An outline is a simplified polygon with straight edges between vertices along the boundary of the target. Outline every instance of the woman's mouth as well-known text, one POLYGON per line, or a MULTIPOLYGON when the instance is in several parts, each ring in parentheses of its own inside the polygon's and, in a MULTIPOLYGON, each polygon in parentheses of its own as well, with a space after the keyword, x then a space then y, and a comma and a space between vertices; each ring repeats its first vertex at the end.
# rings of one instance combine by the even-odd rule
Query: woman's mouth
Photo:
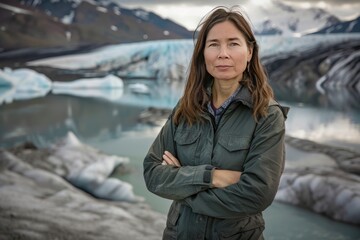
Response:
POLYGON ((226 70, 230 68, 232 66, 228 65, 217 65, 216 68, 220 70, 226 70))

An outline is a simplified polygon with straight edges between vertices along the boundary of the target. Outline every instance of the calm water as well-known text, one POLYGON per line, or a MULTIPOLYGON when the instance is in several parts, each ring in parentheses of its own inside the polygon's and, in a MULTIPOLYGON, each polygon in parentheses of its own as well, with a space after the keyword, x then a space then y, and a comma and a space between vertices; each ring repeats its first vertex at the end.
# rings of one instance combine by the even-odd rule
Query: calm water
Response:
MULTIPOLYGON (((19 101, 0 106, 0 145, 5 147, 20 143, 26 140, 34 142, 40 146, 45 146, 64 136, 67 131, 72 131, 84 142, 111 154, 130 157, 132 172, 120 178, 131 183, 136 194, 144 197, 155 210, 166 213, 170 204, 168 200, 162 199, 148 192, 145 187, 142 175, 142 160, 152 142, 159 131, 161 127, 141 124, 139 120, 139 114, 149 106, 170 106, 174 105, 179 95, 178 87, 162 88, 151 94, 135 94, 125 88, 121 98, 113 103, 104 99, 84 98, 62 95, 49 95, 43 98, 19 101)), ((290 98, 278 93, 279 99, 283 104, 291 107, 291 111, 287 120, 287 133, 292 136, 310 139, 319 142, 341 146, 357 150, 360 145, 360 111, 357 105, 353 103, 353 97, 348 101, 338 106, 325 96, 312 97, 305 101, 300 101, 290 98)), ((303 209, 275 202, 264 214, 267 224, 265 235, 267 239, 279 240, 284 239, 337 239, 341 240, 360 239, 360 228, 337 222, 303 209)))

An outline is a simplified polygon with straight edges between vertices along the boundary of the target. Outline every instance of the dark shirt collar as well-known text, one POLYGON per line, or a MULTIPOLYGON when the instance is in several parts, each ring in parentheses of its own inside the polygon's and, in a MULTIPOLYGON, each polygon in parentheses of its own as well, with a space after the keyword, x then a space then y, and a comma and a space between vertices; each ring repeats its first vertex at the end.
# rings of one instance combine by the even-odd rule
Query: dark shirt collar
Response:
MULTIPOLYGON (((220 107, 216 109, 213 105, 211 100, 208 102, 207 107, 208 111, 213 115, 215 119, 215 122, 217 125, 220 119, 220 118, 224 112, 224 111, 231 103, 235 101, 236 98, 242 87, 240 84, 239 86, 235 92, 227 99, 224 102, 220 107)), ((209 99, 213 99, 211 97, 211 87, 210 89, 210 95, 209 99)), ((209 90, 208 88, 208 92, 209 94, 209 90)))

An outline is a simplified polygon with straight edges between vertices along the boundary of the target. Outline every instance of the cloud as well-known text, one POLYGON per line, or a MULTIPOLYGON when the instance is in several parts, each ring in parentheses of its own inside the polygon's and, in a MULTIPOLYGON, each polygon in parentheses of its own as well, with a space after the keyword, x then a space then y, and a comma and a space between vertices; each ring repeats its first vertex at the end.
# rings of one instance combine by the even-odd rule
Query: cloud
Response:
POLYGON ((174 0, 150 0, 146 1, 142 0, 115 0, 122 6, 129 8, 142 8, 154 12, 158 14, 164 18, 168 18, 174 21, 190 30, 194 30, 202 18, 211 11, 215 7, 221 5, 228 7, 239 5, 243 6, 254 0, 229 0, 224 2, 220 2, 217 0, 209 0, 205 1, 201 0, 180 0, 182 1, 174 0))
POLYGON ((324 1, 314 0, 280 0, 289 4, 296 2, 294 3, 305 3, 316 4, 320 2, 323 2, 327 4, 332 4, 341 5, 350 4, 359 3, 359 0, 328 0, 324 1))
POLYGON ((229 0, 225 2, 227 3, 222 3, 217 0, 209 0, 205 1, 201 0, 180 0, 182 1, 176 0, 150 0, 146 1, 142 0, 116 0, 119 4, 128 5, 141 5, 139 4, 148 5, 153 5, 157 4, 166 5, 183 4, 187 4, 192 6, 213 5, 227 5, 225 6, 233 5, 237 5, 241 4, 241 5, 245 4, 251 0, 241 0, 243 1, 235 0, 229 0))
POLYGON ((209 13, 215 6, 222 5, 229 7, 236 5, 241 5, 252 20, 255 19, 261 18, 261 9, 265 8, 267 9, 271 9, 272 3, 277 1, 285 3, 287 5, 297 8, 308 8, 312 7, 324 9, 324 10, 329 12, 343 20, 352 20, 359 15, 357 10, 360 6, 359 0, 326 0, 321 1, 317 0, 242 0, 230 0, 226 1, 210 0, 205 1, 201 0, 131 0, 113 0, 118 2, 122 6, 128 8, 142 8, 160 15, 161 17, 170 19, 190 30, 194 30, 200 21, 202 17, 209 13))
POLYGON ((342 20, 351 20, 359 16, 357 9, 360 9, 360 4, 359 0, 328 0, 324 1, 314 0, 280 0, 283 2, 288 5, 294 6, 302 8, 308 8, 312 7, 324 9, 326 11, 336 16, 342 20))

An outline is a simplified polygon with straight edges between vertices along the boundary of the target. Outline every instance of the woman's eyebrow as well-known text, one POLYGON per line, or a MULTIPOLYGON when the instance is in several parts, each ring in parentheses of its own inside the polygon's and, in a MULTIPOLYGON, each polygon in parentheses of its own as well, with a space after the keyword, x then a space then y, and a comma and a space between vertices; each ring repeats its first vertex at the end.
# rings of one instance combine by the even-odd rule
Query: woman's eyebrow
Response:
POLYGON ((240 38, 236 37, 232 37, 234 38, 228 38, 228 41, 240 41, 240 38))
MULTIPOLYGON (((236 37, 230 37, 232 38, 228 38, 225 40, 230 41, 240 41, 240 38, 236 37)), ((210 39, 206 40, 206 42, 218 42, 221 40, 217 39, 210 39)))
POLYGON ((218 42, 220 40, 216 39, 210 39, 206 40, 206 42, 218 42))

